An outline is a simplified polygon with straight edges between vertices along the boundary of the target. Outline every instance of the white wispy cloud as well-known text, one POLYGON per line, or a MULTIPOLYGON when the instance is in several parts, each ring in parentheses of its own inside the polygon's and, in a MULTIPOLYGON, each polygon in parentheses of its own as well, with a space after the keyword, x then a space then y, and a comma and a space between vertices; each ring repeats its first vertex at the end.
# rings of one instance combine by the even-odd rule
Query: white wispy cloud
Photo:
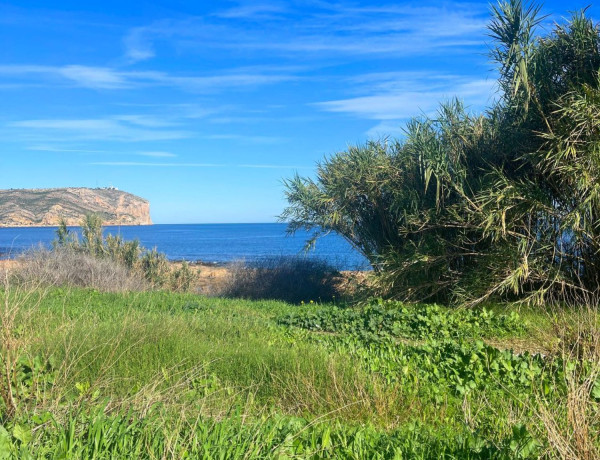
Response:
POLYGON ((65 78, 74 82, 79 85, 84 87, 106 89, 118 89, 130 87, 129 86, 126 76, 109 68, 83 66, 81 65, 69 65, 53 69, 54 71, 65 78))
POLYGON ((406 119, 423 114, 432 115, 439 108, 439 104, 456 97, 464 102, 466 106, 475 111, 480 110, 492 101, 497 91, 495 79, 470 78, 462 76, 438 73, 418 72, 387 72, 366 74, 349 78, 349 86, 356 95, 346 98, 319 102, 313 105, 324 111, 346 114, 358 118, 379 121, 365 133, 370 137, 377 137, 402 134, 406 119))
POLYGON ((143 127, 154 128, 160 128, 177 126, 179 124, 177 122, 171 119, 153 116, 153 115, 126 114, 124 115, 116 115, 112 117, 112 119, 134 125, 143 127))
POLYGON ((405 132, 405 127, 404 120, 386 120, 388 121, 383 121, 377 124, 366 131, 366 136, 371 139, 382 139, 390 137, 397 138, 402 138, 405 132))
POLYGON ((184 163, 148 162, 126 161, 100 161, 98 162, 93 162, 89 163, 90 165, 103 166, 128 166, 151 167, 203 167, 207 168, 220 167, 227 167, 232 165, 219 164, 211 163, 184 163))
POLYGON ((149 127, 141 122, 133 120, 124 120, 123 117, 86 119, 37 119, 14 121, 6 126, 11 129, 12 133, 24 139, 45 142, 52 142, 84 140, 96 140, 130 142, 173 140, 191 137, 193 133, 184 130, 166 129, 161 129, 154 126, 149 127))
POLYGON ((133 28, 125 37, 123 40, 126 51, 126 57, 129 61, 134 62, 146 60, 155 56, 155 54, 152 43, 145 38, 145 28, 133 28))
POLYGON ((289 165, 267 164, 234 164, 202 163, 195 163, 151 162, 119 161, 102 161, 98 162, 91 162, 90 165, 103 166, 117 166, 140 167, 178 167, 209 168, 239 168, 262 169, 312 169, 312 167, 306 166, 289 165))
POLYGON ((262 144, 277 144, 282 143, 287 141, 288 139, 282 137, 276 136, 242 135, 244 134, 212 134, 203 136, 205 139, 216 140, 232 140, 245 143, 262 144))
POLYGON ((81 153, 86 154, 107 153, 111 152, 104 150, 96 150, 75 148, 55 146, 43 145, 34 145, 26 147, 27 150, 38 151, 52 152, 61 153, 81 153))
MULTIPOLYGON (((16 65, 0 65, 0 77, 34 77, 50 79, 49 83, 61 82, 87 88, 102 90, 117 90, 150 87, 154 86, 173 87, 192 92, 210 92, 236 88, 242 88, 266 85, 295 80, 300 78, 289 71, 285 72, 280 68, 266 67, 239 68, 217 71, 207 75, 182 75, 159 71, 130 71, 107 67, 98 67, 78 65, 56 66, 16 65)), ((24 81, 19 81, 18 85, 24 85, 24 81)))
POLYGON ((226 9, 209 16, 198 16, 181 19, 164 19, 148 25, 131 29, 124 39, 126 54, 131 61, 145 60, 155 56, 157 43, 166 43, 178 49, 202 51, 210 48, 261 52, 280 53, 307 53, 339 56, 343 54, 362 55, 392 55, 397 56, 421 54, 425 52, 439 54, 451 49, 471 48, 481 44, 488 13, 487 5, 476 3, 448 2, 443 4, 433 3, 423 6, 398 6, 393 4, 376 7, 360 6, 346 2, 337 3, 313 2, 309 13, 301 3, 288 2, 284 5, 276 3, 265 4, 248 2, 235 8, 226 9), (238 27, 240 19, 248 26, 238 27), (288 27, 293 20, 294 27, 288 27))
POLYGON ((234 7, 220 11, 214 14, 217 17, 234 19, 262 19, 274 19, 289 11, 289 7, 287 5, 274 3, 268 3, 253 2, 249 3, 241 3, 234 7))
POLYGON ((173 158, 179 155, 170 152, 160 151, 132 151, 110 150, 95 150, 60 146, 40 145, 33 145, 26 148, 27 150, 63 153, 95 154, 111 155, 128 156, 126 155, 147 157, 154 158, 173 158))
POLYGON ((401 120, 424 113, 430 113, 438 107, 439 103, 454 97, 464 100, 466 104, 478 108, 490 101, 494 94, 495 88, 495 81, 491 79, 472 79, 451 75, 431 75, 415 73, 401 76, 396 80, 395 74, 383 74, 378 81, 375 75, 361 77, 371 83, 367 86, 359 85, 357 91, 362 91, 368 94, 341 99, 320 102, 315 105, 324 111, 344 113, 358 117, 376 120, 401 120))
POLYGON ((170 158, 178 156, 175 154, 170 152, 154 151, 149 151, 147 152, 138 152, 137 155, 148 157, 157 158, 165 158, 170 157, 170 158))

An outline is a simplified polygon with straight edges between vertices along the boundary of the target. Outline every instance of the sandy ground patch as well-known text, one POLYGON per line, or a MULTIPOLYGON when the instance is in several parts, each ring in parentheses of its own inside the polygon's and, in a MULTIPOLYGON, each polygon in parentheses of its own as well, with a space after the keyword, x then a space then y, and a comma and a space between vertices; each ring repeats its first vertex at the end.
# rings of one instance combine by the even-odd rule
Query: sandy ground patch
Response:
MULTIPOLYGON (((211 295, 217 294, 223 287, 227 281, 230 271, 227 266, 222 266, 197 263, 191 265, 192 269, 197 273, 197 280, 194 287, 194 291, 202 294, 211 295)), ((181 263, 173 262, 173 265, 178 265, 181 263)))

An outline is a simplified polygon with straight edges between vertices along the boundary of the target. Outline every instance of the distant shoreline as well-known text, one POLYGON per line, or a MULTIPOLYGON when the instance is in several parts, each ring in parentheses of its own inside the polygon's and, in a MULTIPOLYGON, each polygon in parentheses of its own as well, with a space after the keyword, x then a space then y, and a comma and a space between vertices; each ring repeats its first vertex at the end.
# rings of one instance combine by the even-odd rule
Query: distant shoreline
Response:
MULTIPOLYGON (((212 267, 216 268, 225 267, 236 261, 227 262, 225 261, 222 262, 218 261, 213 262, 202 260, 170 259, 168 259, 168 263, 176 264, 186 262, 191 265, 201 267, 212 267)), ((0 250, 0 264, 5 263, 9 261, 14 261, 18 260, 21 256, 27 253, 27 251, 17 252, 19 253, 13 253, 7 252, 0 250)))
MULTIPOLYGON (((184 223, 153 223, 147 224, 125 224, 103 223, 101 227, 141 227, 164 226, 180 225, 181 226, 194 226, 201 225, 206 226, 229 225, 287 225, 287 222, 216 222, 200 223, 196 222, 184 223)), ((59 225, 41 225, 37 224, 29 225, 7 225, 0 223, 0 229, 38 228, 44 228, 55 229, 59 227, 59 225)), ((81 228, 81 225, 67 225, 68 228, 81 228)))
MULTIPOLYGON (((0 228, 5 229, 35 228, 42 228, 57 229, 60 225, 42 225, 38 224, 22 225, 14 226, 16 225, 7 225, 0 223, 0 228)), ((154 223, 144 224, 146 223, 134 224, 123 224, 103 223, 102 227, 123 227, 127 226, 130 227, 145 227, 154 226, 154 223)), ((69 225, 66 227, 73 228, 82 228, 78 225, 69 225)))
MULTIPOLYGON (((235 261, 244 260, 248 263, 270 257, 303 255, 303 249, 307 241, 312 237, 312 233, 301 229, 293 235, 287 234, 287 223, 267 222, 269 223, 205 224, 167 224, 103 226, 104 235, 112 234, 127 240, 138 240, 143 247, 150 249, 156 247, 159 252, 165 253, 170 261, 186 260, 190 263, 213 267, 223 266, 235 261)), ((56 226, 25 226, 23 227, 0 227, 0 258, 16 258, 21 253, 41 245, 50 249, 52 241, 56 239, 56 226)), ((308 257, 323 259, 340 269, 363 269, 369 265, 362 255, 352 248, 341 236, 331 233, 319 240, 315 248, 309 252, 308 257)), ((69 226, 69 230, 81 237, 82 233, 80 226, 69 226)))

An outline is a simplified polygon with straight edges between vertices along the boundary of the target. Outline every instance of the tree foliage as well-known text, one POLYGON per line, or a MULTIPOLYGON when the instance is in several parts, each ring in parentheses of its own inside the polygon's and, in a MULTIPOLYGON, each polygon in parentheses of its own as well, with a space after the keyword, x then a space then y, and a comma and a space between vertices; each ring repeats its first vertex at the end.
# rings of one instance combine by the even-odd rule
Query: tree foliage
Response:
POLYGON ((372 141, 335 154, 318 165, 316 178, 295 177, 285 183, 289 205, 282 215, 292 232, 300 228, 314 231, 315 238, 326 231, 336 231, 367 257, 376 272, 382 294, 408 300, 435 300, 473 303, 492 297, 508 297, 538 304, 549 301, 595 301, 600 291, 600 37, 598 27, 580 11, 564 24, 558 24, 545 36, 538 35, 539 7, 511 0, 494 7, 488 33, 495 43, 489 54, 498 67, 499 98, 483 115, 471 115, 457 100, 441 105, 436 117, 418 117, 406 124, 404 139, 372 141))

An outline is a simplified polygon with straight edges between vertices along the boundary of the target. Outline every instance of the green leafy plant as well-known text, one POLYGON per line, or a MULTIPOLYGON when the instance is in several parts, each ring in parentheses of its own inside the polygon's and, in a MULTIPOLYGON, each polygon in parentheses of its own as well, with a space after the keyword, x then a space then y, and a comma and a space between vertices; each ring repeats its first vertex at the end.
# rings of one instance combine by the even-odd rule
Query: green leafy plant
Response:
POLYGON ((299 327, 314 331, 333 332, 340 332, 357 336, 386 337, 400 337, 418 339, 433 337, 440 339, 455 337, 469 338, 486 336, 518 335, 525 332, 525 326, 517 313, 497 314, 484 308, 452 310, 438 305, 426 304, 411 305, 393 301, 378 300, 364 307, 350 308, 323 307, 316 310, 312 309, 290 314, 279 318, 280 324, 299 327))

